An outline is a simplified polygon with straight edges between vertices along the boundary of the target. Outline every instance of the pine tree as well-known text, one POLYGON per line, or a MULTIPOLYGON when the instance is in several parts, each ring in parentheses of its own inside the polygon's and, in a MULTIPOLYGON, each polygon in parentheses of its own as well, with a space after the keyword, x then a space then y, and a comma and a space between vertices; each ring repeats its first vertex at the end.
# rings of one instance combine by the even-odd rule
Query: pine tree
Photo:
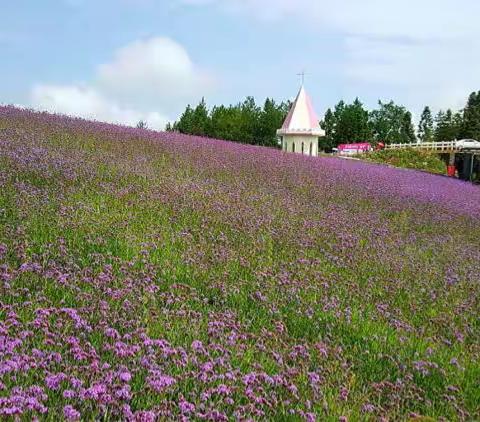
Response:
POLYGON ((267 98, 264 104, 263 110, 260 113, 256 136, 257 140, 257 144, 267 146, 278 147, 276 131, 280 128, 286 116, 288 110, 284 102, 278 106, 273 99, 267 98))
POLYGON ((261 112, 260 108, 256 104, 254 98, 249 96, 245 100, 240 106, 241 114, 240 137, 241 141, 250 144, 259 144, 259 121, 261 112))
POLYGON ((461 112, 456 112, 455 114, 454 112, 452 119, 451 132, 450 136, 452 140, 455 139, 460 139, 461 137, 461 133, 463 125, 463 113, 461 112))
POLYGON ((368 111, 364 109, 363 105, 357 97, 352 104, 346 106, 344 113, 346 120, 347 129, 345 132, 346 137, 345 141, 354 142, 361 142, 370 141, 372 136, 371 128, 369 122, 369 115, 368 111))
POLYGON ((427 105, 422 112, 420 122, 418 128, 418 137, 421 142, 432 142, 434 133, 434 124, 432 114, 430 109, 427 105))
POLYGON ((334 139, 335 122, 335 118, 334 114, 330 108, 328 108, 324 116, 324 118, 320 123, 321 128, 325 131, 325 136, 320 140, 320 144, 321 148, 325 149, 329 149, 335 146, 334 139))
POLYGON ((461 138, 466 138, 471 139, 480 140, 480 91, 476 92, 478 93, 472 92, 468 99, 467 104, 463 112, 463 118, 462 127, 460 133, 461 138))
POLYGON ((186 109, 180 117, 178 121, 174 123, 173 128, 181 133, 188 134, 192 134, 193 126, 193 110, 190 105, 187 105, 186 109))
POLYGON ((137 123, 136 128, 139 129, 148 129, 148 126, 146 121, 142 120, 141 120, 137 123))
POLYGON ((220 106, 214 106, 211 112, 210 117, 212 130, 211 131, 211 136, 215 138, 230 140, 233 140, 232 136, 232 125, 234 124, 234 120, 231 109, 222 105, 220 106))
POLYGON ((460 113, 454 113, 449 109, 445 112, 440 110, 435 119, 436 123, 434 134, 434 138, 435 142, 442 142, 451 141, 460 137, 460 133, 462 129, 462 117, 460 113))
POLYGON ((209 114, 204 97, 202 99, 193 112, 192 116, 191 125, 191 134, 201 136, 210 136, 210 119, 209 114))
POLYGON ((415 131, 412 121, 412 116, 410 112, 406 111, 403 116, 402 120, 402 124, 400 133, 402 140, 403 143, 411 143, 416 142, 416 138, 415 131))
POLYGON ((330 109, 326 112, 322 125, 326 133, 324 143, 327 148, 343 143, 369 141, 372 137, 372 133, 369 121, 369 115, 368 111, 364 109, 363 105, 357 97, 352 104, 346 104, 343 100, 337 104, 333 113, 330 109))

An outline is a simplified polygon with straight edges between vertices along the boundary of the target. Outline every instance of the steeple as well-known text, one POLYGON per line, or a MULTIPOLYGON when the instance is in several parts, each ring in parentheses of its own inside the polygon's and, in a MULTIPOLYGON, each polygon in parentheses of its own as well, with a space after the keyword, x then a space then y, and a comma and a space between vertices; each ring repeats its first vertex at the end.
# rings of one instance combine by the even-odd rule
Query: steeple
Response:
POLYGON ((302 85, 296 98, 283 124, 282 128, 277 131, 277 134, 281 136, 291 134, 308 134, 316 136, 323 136, 324 132, 320 127, 318 118, 313 107, 311 100, 303 85, 302 85))

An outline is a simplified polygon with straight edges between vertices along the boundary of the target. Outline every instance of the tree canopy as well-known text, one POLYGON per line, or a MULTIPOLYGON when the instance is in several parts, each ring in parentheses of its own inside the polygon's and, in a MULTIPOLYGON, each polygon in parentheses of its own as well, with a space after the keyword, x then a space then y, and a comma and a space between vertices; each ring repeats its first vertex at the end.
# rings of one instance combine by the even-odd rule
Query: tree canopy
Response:
POLYGON ((421 142, 429 142, 433 141, 434 129, 434 122, 431 111, 429 106, 425 106, 425 107, 422 113, 418 127, 418 137, 421 142))
MULTIPOLYGON (((328 150, 342 143, 365 142, 375 143, 382 142, 387 144, 417 142, 444 141, 462 138, 471 138, 480 140, 480 91, 471 93, 464 109, 456 112, 449 109, 445 111, 439 110, 434 119, 430 106, 425 106, 421 115, 416 134, 412 119, 412 114, 404 106, 396 104, 392 101, 387 102, 379 101, 377 108, 369 111, 357 97, 351 104, 341 100, 332 108, 328 108, 320 124, 326 135, 318 140, 321 149, 328 150)), ((262 106, 257 105, 253 97, 247 97, 244 101, 234 105, 217 105, 209 109, 204 98, 194 107, 188 105, 178 120, 172 124, 167 125, 167 130, 196 135, 211 137, 252 144, 274 147, 279 147, 276 131, 281 127, 292 104, 287 101, 278 102, 268 97, 262 106)))
POLYGON ((325 130, 325 138, 321 143, 323 147, 328 148, 346 142, 361 142, 369 141, 372 137, 372 131, 369 122, 369 114, 357 97, 352 104, 346 104, 342 100, 335 106, 334 113, 328 108, 324 119, 321 123, 321 127, 325 130))
POLYGON ((440 110, 436 116, 435 121, 436 126, 434 132, 434 138, 435 142, 441 142, 448 141, 460 138, 460 133, 462 129, 463 123, 462 124, 463 119, 460 112, 454 113, 449 108, 445 111, 440 110))
POLYGON ((476 92, 472 92, 469 97, 465 108, 463 112, 463 118, 459 132, 462 138, 468 138, 473 139, 480 140, 480 91, 476 92))
POLYGON ((262 108, 257 105, 253 97, 247 97, 244 101, 235 105, 226 106, 222 105, 216 106, 209 110, 203 98, 194 110, 189 104, 178 121, 168 127, 167 130, 177 131, 182 133, 217 138, 251 144, 267 146, 278 146, 276 130, 280 128, 290 108, 290 102, 276 103, 273 99, 267 98, 262 108))
POLYGON ((415 132, 413 126, 411 113, 407 111, 405 107, 397 105, 392 101, 385 103, 378 101, 379 108, 370 112, 370 121, 373 132, 373 139, 377 142, 382 142, 387 144, 400 143, 410 143, 416 141, 415 132))

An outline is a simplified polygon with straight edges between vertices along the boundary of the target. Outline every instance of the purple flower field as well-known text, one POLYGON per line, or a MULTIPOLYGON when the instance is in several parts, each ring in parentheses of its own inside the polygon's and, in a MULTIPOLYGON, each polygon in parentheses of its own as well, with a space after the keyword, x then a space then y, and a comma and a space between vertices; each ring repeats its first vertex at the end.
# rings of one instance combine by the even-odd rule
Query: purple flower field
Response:
POLYGON ((315 421, 402 420, 430 417, 436 420, 480 420, 480 188, 446 177, 349 160, 304 157, 270 149, 208 139, 122 127, 3 107, 0 111, 0 418, 15 420, 206 420, 210 421, 247 420, 315 421))

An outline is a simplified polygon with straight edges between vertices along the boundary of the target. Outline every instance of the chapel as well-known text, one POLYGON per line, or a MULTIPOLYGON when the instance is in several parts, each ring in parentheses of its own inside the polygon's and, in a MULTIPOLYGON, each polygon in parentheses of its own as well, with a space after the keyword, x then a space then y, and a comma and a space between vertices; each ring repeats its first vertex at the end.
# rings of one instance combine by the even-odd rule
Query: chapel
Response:
POLYGON ((321 128, 310 98, 302 84, 299 92, 285 120, 281 129, 277 130, 277 134, 280 138, 283 151, 313 156, 318 156, 318 138, 326 133, 321 128))

